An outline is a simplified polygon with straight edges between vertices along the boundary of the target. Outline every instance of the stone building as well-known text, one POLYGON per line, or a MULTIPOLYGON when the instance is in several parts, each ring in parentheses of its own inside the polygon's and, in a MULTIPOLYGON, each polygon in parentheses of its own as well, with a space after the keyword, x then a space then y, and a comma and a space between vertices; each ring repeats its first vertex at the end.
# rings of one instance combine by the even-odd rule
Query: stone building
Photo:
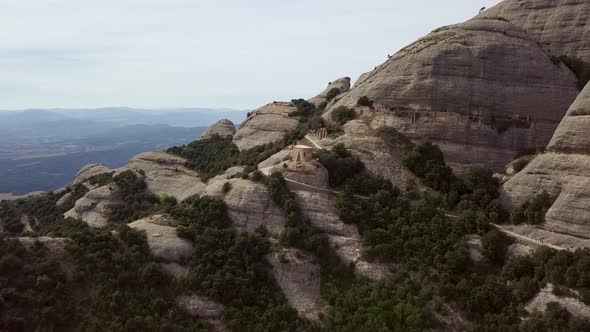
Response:
POLYGON ((295 145, 293 149, 292 155, 293 161, 298 162, 308 162, 312 160, 313 154, 313 148, 310 147, 305 145, 295 145))

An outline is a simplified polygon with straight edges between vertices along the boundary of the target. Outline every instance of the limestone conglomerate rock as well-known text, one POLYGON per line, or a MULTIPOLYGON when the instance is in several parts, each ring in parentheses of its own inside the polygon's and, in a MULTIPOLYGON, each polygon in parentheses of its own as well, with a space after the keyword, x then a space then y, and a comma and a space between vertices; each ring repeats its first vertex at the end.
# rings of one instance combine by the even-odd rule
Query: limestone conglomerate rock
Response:
POLYGON ((186 159, 163 152, 144 152, 132 158, 124 169, 130 169, 136 171, 143 171, 148 191, 158 196, 165 194, 173 196, 178 200, 181 201, 194 195, 200 195, 204 190, 206 186, 202 181, 198 173, 186 167, 186 159))
POLYGON ((590 130, 590 84, 582 92, 573 104, 559 126, 545 153, 536 157, 520 172, 511 178, 503 185, 501 194, 502 202, 507 206, 518 205, 531 200, 537 195, 545 191, 556 199, 546 216, 546 222, 542 225, 546 229, 582 237, 590 238, 590 140, 587 135, 590 130))
POLYGON ((205 139, 210 138, 215 135, 222 137, 232 136, 236 133, 236 129, 232 121, 226 119, 222 119, 207 128, 207 129, 200 137, 200 139, 205 139))
POLYGON ((267 159, 263 161, 258 164, 258 169, 262 169, 269 168, 273 166, 277 165, 282 162, 287 161, 292 159, 291 157, 292 153, 291 149, 284 149, 274 154, 267 159))
MULTIPOLYGON (((403 167, 402 162, 402 156, 405 146, 404 141, 397 141, 388 143, 373 129, 362 120, 351 120, 343 126, 344 134, 334 139, 330 138, 325 138, 320 143, 327 148, 331 148, 337 144, 344 144, 353 154, 361 159, 367 169, 376 174, 379 174, 392 181, 393 184, 403 188, 409 184, 418 181, 412 173, 403 167)), ((376 129, 387 127, 380 125, 375 125, 376 129)))
POLYGON ((97 175, 105 173, 113 172, 113 170, 106 166, 102 164, 90 164, 85 166, 77 173, 77 174, 74 181, 74 184, 81 183, 85 182, 87 180, 91 177, 97 175))
POLYGON ((189 240, 178 237, 174 221, 167 215, 155 215, 132 222, 128 225, 130 228, 146 232, 148 246, 153 255, 169 262, 181 262, 192 255, 194 251, 194 246, 189 240))
POLYGON ((440 145, 449 164, 457 168, 463 165, 484 164, 497 171, 501 170, 520 150, 546 145, 565 112, 578 93, 576 78, 564 64, 553 64, 549 54, 521 29, 505 21, 489 19, 475 19, 461 24, 440 28, 425 37, 406 47, 374 70, 361 76, 350 91, 327 111, 323 118, 330 120, 332 111, 340 106, 354 107, 361 96, 366 96, 375 102, 375 109, 371 111, 375 119, 371 126, 382 125, 392 126, 412 139, 429 139, 440 145))
POLYGON ((339 218, 336 206, 336 198, 334 194, 322 192, 290 188, 295 197, 295 199, 303 214, 315 228, 316 228, 327 234, 329 243, 336 253, 345 263, 354 267, 354 272, 359 275, 375 280, 381 280, 385 278, 390 274, 389 269, 386 265, 366 261, 362 256, 362 239, 355 225, 350 224, 346 224, 339 218))
POLYGON ((533 1, 511 0, 506 0, 484 12, 481 16, 486 17, 501 17, 522 28, 530 35, 554 55, 569 55, 579 57, 590 63, 590 18, 590 2, 586 0, 537 0, 533 1))
POLYGON ((113 183, 93 189, 88 192, 81 198, 77 201, 72 209, 63 214, 66 217, 79 218, 92 227, 100 227, 106 225, 107 222, 111 214, 111 205, 122 204, 119 188, 113 183))
POLYGON ((319 188, 328 188, 329 186, 328 178, 329 178, 328 172, 322 164, 315 160, 310 160, 312 161, 304 162, 286 161, 272 167, 268 170, 263 170, 263 173, 270 174, 274 172, 278 172, 282 173, 283 177, 290 180, 319 188))
POLYGON ((289 115, 296 111, 296 107, 290 102, 273 102, 262 107, 254 111, 240 127, 234 136, 233 141, 240 150, 250 149, 256 146, 274 142, 281 140, 287 132, 293 129, 298 125, 298 119, 289 115))
POLYGON ((270 254, 266 258, 272 267, 272 273, 277 283, 285 295, 290 305, 298 311, 300 317, 311 320, 319 320, 319 315, 326 307, 321 298, 320 285, 320 265, 314 262, 313 258, 308 256, 296 249, 284 249, 270 254))
POLYGON ((340 78, 334 81, 329 83, 326 89, 316 96, 307 101, 317 106, 318 106, 324 102, 328 102, 328 93, 333 89, 338 89, 339 93, 337 96, 349 91, 351 86, 351 81, 350 77, 343 77, 345 78, 340 78))
POLYGON ((233 178, 228 180, 222 179, 211 181, 204 192, 204 195, 221 198, 225 203, 227 210, 227 214, 236 229, 240 231, 255 231, 258 227, 263 226, 273 235, 278 235, 284 229, 284 213, 272 200, 266 186, 260 183, 244 179, 233 178), (227 181, 230 185, 230 189, 227 193, 223 193, 223 186, 227 181))
POLYGON ((225 309, 223 305, 203 296, 193 295, 181 295, 175 298, 176 305, 183 309, 192 316, 206 318, 219 318, 223 315, 224 309, 225 309))

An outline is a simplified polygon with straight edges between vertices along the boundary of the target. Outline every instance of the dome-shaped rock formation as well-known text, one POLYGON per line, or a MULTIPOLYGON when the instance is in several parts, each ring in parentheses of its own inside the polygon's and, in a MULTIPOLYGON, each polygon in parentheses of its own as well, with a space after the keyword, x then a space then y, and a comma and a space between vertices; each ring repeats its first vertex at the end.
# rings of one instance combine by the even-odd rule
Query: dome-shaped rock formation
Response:
POLYGON ((273 102, 262 107, 254 111, 240 127, 232 139, 240 150, 252 148, 256 146, 281 140, 286 133, 296 127, 298 123, 297 118, 289 116, 297 109, 291 102, 273 102))
POLYGON ((545 48, 555 55, 568 55, 580 58, 590 63, 590 18, 590 1, 584 0, 537 0, 533 1, 511 0, 506 0, 482 13, 482 17, 501 17, 522 28, 545 48))
POLYGON ((207 128, 205 132, 200 136, 200 139, 206 139, 216 135, 223 137, 232 136, 236 133, 236 129, 232 121, 226 119, 222 119, 207 128))
POLYGON ((373 111, 381 124, 392 126, 413 139, 429 139, 440 145, 449 163, 454 166, 476 163, 483 163, 498 171, 513 158, 516 151, 546 145, 557 125, 578 93, 575 76, 562 64, 553 64, 548 53, 521 29, 503 20, 487 19, 475 19, 465 23, 441 28, 403 49, 372 71, 361 76, 352 89, 328 110, 324 117, 329 120, 333 110, 340 106, 354 107, 361 96, 366 96, 373 100, 377 109, 373 111))
POLYGON ((502 194, 502 200, 507 206, 524 203, 545 190, 556 199, 546 216, 546 222, 543 226, 547 229, 583 237, 590 238, 590 135, 590 83, 582 92, 570 108, 557 129, 548 147, 547 152, 536 157, 522 170, 504 184, 502 194))

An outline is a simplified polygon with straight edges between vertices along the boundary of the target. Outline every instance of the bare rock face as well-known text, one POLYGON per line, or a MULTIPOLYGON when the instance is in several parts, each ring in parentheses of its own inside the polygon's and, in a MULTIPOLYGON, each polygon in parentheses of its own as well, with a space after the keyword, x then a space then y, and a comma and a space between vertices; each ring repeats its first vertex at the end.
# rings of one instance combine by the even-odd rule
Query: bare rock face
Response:
POLYGON ((298 205, 306 218, 310 221, 313 226, 327 234, 330 244, 343 262, 353 266, 356 274, 375 280, 381 280, 385 278, 389 275, 389 270, 387 266, 380 264, 366 261, 362 256, 362 239, 355 225, 343 223, 338 215, 335 196, 329 193, 299 189, 288 183, 298 205))
POLYGON ((222 119, 207 128, 207 129, 200 137, 200 139, 204 139, 209 138, 215 135, 221 136, 222 137, 233 136, 236 132, 235 126, 234 126, 233 122, 227 119, 222 119))
POLYGON ((266 174, 270 174, 274 172, 280 172, 286 179, 320 188, 329 188, 328 176, 328 172, 322 164, 315 160, 312 160, 308 162, 301 162, 289 161, 283 162, 273 167, 269 170, 261 170, 266 174))
POLYGON ((110 206, 122 203, 118 187, 114 184, 109 184, 104 186, 93 189, 86 193, 85 196, 79 199, 71 210, 67 211, 64 215, 66 217, 78 218, 84 221, 91 227, 102 227, 106 224, 111 214, 110 206))
POLYGON ((258 169, 261 169, 270 168, 281 163, 281 162, 290 160, 291 159, 291 155, 292 153, 290 149, 285 149, 276 153, 267 159, 258 164, 258 169))
POLYGON ((194 317, 198 317, 206 319, 211 325, 213 331, 229 331, 222 322, 222 318, 225 308, 222 304, 216 302, 206 297, 197 295, 181 295, 175 298, 176 306, 182 309, 190 315, 194 317))
POLYGON ((590 139, 588 135, 590 128, 590 85, 588 85, 572 105, 556 131, 545 153, 536 157, 520 172, 507 181, 503 186, 501 196, 503 203, 507 206, 523 203, 530 200, 535 196, 545 191, 556 199, 546 216, 546 222, 543 226, 545 229, 590 238, 590 139))
POLYGON ((145 181, 150 192, 158 196, 165 194, 173 196, 180 201, 203 192, 206 186, 202 181, 198 173, 185 167, 186 159, 163 152, 146 152, 133 157, 125 168, 137 171, 143 171, 145 174, 145 181))
POLYGON ((319 315, 326 307, 321 298, 320 286, 320 265, 314 262, 313 259, 297 249, 281 249, 280 251, 271 253, 266 257, 272 268, 272 273, 277 283, 285 295, 290 305, 298 311, 300 317, 314 321, 319 320, 319 315))
POLYGON ((344 77, 329 83, 326 89, 316 96, 307 101, 317 106, 318 106, 324 102, 328 102, 328 93, 333 89, 338 89, 340 93, 338 95, 345 93, 349 91, 351 86, 351 81, 350 77, 344 77))
POLYGON ((482 13, 482 17, 503 17, 524 30, 554 55, 572 55, 590 62, 590 24, 590 2, 585 0, 538 0, 534 1, 506 0, 482 13))
POLYGON ((174 221, 167 215, 155 215, 132 222, 128 226, 134 229, 144 231, 146 234, 149 247, 153 255, 169 262, 180 262, 185 258, 192 256, 194 249, 193 244, 188 240, 178 237, 174 221))
MULTIPOLYGON (((393 142, 393 144, 386 143, 382 138, 378 136, 377 132, 368 125, 362 120, 352 120, 343 126, 344 134, 335 139, 326 138, 321 141, 322 145, 330 148, 337 144, 342 143, 355 155, 359 157, 367 169, 376 174, 379 174, 392 181, 393 184, 403 188, 411 182, 416 182, 417 180, 411 172, 404 168, 401 162, 404 146, 403 142, 393 142)), ((385 127, 380 124, 374 124, 375 128, 385 127)))
POLYGON ((85 182, 87 180, 91 177, 97 175, 110 172, 113 172, 113 170, 106 166, 102 164, 90 164, 85 166, 77 173, 77 174, 74 181, 74 184, 81 183, 85 182))
POLYGON ((233 141, 240 150, 250 149, 256 146, 281 140, 286 133, 296 127, 298 123, 297 118, 288 116, 297 109, 291 102, 273 102, 262 107, 254 111, 240 127, 234 136, 233 141))
POLYGON ((280 234, 284 227, 284 215, 281 209, 274 204, 265 185, 248 180, 235 178, 227 180, 221 179, 214 181, 210 181, 208 186, 203 194, 213 197, 218 197, 222 199, 226 205, 228 217, 231 219, 235 228, 240 231, 254 231, 260 226, 264 226, 271 234, 276 235, 280 234), (221 192, 225 182, 230 182, 231 189, 226 193, 221 192))
MULTIPOLYGON (((574 316, 587 319, 590 315, 590 306, 582 302, 575 298, 562 296, 558 296, 553 293, 554 284, 548 283, 535 297, 526 304, 525 310, 531 313, 536 311, 540 312, 544 312, 548 303, 552 302, 556 302, 561 306, 568 310, 574 316)), ((575 291, 570 289, 572 292, 576 293, 575 291)))
POLYGON ((352 89, 328 110, 324 117, 329 120, 334 109, 340 106, 354 107, 361 96, 366 96, 374 101, 376 108, 373 112, 377 124, 391 126, 413 139, 429 139, 440 145, 449 164, 456 167, 482 162, 498 172, 519 150, 546 145, 570 103, 574 100, 578 92, 575 76, 562 64, 556 65, 552 62, 548 53, 538 46, 536 42, 521 29, 505 21, 489 19, 475 19, 461 24, 440 28, 425 37, 406 47, 374 70, 361 76, 352 89))

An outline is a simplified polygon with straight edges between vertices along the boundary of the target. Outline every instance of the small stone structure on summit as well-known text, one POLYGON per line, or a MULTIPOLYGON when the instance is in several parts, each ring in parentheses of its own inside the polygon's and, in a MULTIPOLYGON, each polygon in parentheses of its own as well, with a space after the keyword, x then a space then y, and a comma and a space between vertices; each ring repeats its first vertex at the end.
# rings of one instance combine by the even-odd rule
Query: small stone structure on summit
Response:
POLYGON ((293 161, 300 163, 301 162, 309 162, 312 160, 313 154, 313 148, 305 145, 297 145, 293 147, 292 157, 293 161))

